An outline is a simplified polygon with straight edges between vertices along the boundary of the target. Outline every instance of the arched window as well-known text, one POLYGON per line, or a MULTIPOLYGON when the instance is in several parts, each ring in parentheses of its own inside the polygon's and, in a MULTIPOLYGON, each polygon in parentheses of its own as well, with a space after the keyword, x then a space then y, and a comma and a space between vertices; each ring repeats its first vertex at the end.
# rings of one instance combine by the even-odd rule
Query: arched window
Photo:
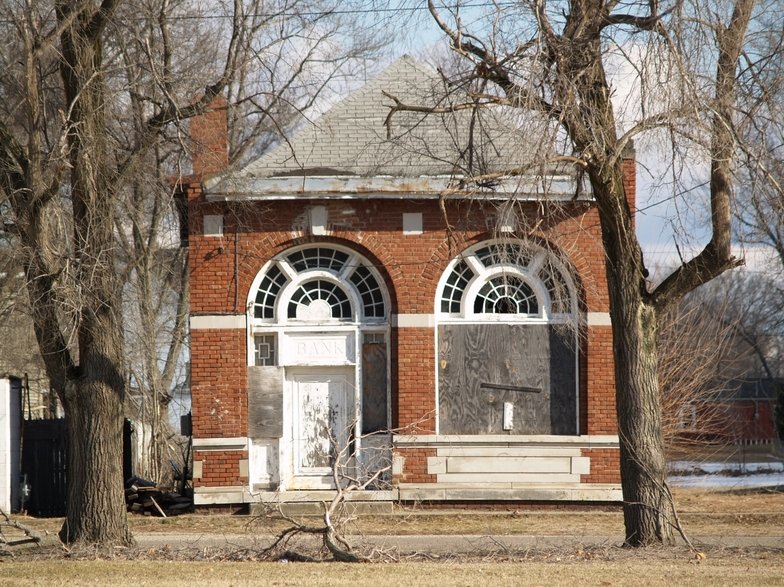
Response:
MULTIPOLYGON (((311 244, 286 250, 269 260, 256 277, 249 293, 248 365, 270 372, 258 376, 266 385, 259 394, 268 398, 271 378, 279 377, 287 380, 298 377, 329 378, 337 374, 351 384, 350 405, 346 406, 348 417, 360 415, 359 426, 363 434, 389 429, 389 298, 380 273, 366 258, 348 248, 329 244, 311 244)), ((304 413, 292 416, 292 422, 308 416, 304 413)))
POLYGON ((439 434, 576 434, 578 407, 577 300, 576 289, 567 264, 553 251, 533 242, 518 240, 485 242, 465 250, 449 264, 440 281, 436 299, 438 362, 439 434))
POLYGON ((278 256, 272 260, 258 282, 253 305, 253 317, 262 322, 282 323, 290 320, 309 321, 329 320, 382 322, 387 318, 388 307, 380 276, 368 261, 357 254, 341 248, 322 246, 301 247, 278 256), (281 298, 285 298, 286 308, 279 307, 281 298))
POLYGON ((491 242, 473 247, 464 252, 449 265, 440 285, 438 307, 442 321, 486 318, 489 314, 504 315, 506 320, 517 321, 530 321, 563 322, 573 320, 576 314, 576 296, 569 273, 564 263, 559 260, 554 253, 537 244, 525 242, 491 242))

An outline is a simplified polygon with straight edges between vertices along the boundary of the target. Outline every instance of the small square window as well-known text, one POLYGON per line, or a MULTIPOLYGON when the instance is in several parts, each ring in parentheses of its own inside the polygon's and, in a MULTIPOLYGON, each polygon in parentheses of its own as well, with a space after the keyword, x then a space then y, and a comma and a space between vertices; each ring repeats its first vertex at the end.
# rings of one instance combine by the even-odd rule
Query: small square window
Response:
POLYGON ((254 364, 257 366, 273 366, 277 365, 276 348, 276 338, 274 334, 269 334, 265 335, 256 335, 254 338, 254 364))

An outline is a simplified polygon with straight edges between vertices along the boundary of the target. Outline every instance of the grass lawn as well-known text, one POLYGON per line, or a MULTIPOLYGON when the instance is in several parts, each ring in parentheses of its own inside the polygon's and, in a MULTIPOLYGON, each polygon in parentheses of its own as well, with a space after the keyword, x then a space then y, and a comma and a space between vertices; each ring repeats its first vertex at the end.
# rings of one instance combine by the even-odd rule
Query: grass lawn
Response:
POLYGON ((746 585, 784 585, 784 555, 751 557, 738 555, 698 561, 686 556, 637 555, 617 560, 568 560, 464 563, 458 562, 410 562, 351 565, 334 563, 184 562, 163 561, 56 561, 31 564, 8 562, 0 564, 0 581, 4 585, 132 585, 136 587, 178 585, 238 586, 245 585, 313 585, 326 586, 365 585, 436 585, 440 587, 490 585, 592 585, 605 587, 627 585, 675 585, 681 587, 697 586, 746 585))
MULTIPOLYGON (((615 536, 623 534, 623 516, 619 506, 589 510, 561 510, 521 508, 513 505, 483 513, 409 508, 394 515, 358 517, 350 526, 349 534, 397 534, 401 535, 442 534, 510 534, 588 536, 615 536)), ((687 532, 695 536, 781 536, 784 542, 784 493, 777 491, 724 492, 676 489, 674 493, 680 517, 687 532)), ((128 515, 134 533, 205 533, 244 534, 275 533, 288 524, 273 518, 252 518, 245 516, 188 514, 164 519, 134 515, 128 515)), ((37 530, 57 533, 63 519, 38 519, 20 516, 19 521, 37 530)))
MULTIPOLYGON (((126 585, 141 586, 188 585, 348 585, 352 584, 465 586, 484 585, 593 585, 600 586, 641 585, 714 586, 727 585, 784 585, 784 492, 770 491, 735 493, 682 490, 675 492, 681 518, 688 534, 701 537, 766 536, 768 546, 780 538, 780 547, 767 548, 756 546, 741 548, 706 547, 704 553, 696 554, 684 546, 628 550, 609 540, 602 547, 576 547, 574 541, 563 541, 563 545, 516 552, 498 550, 491 554, 467 553, 447 556, 386 554, 382 562, 351 565, 328 563, 258 562, 259 552, 235 547, 193 549, 185 554, 163 548, 119 549, 107 553, 88 550, 67 551, 58 546, 20 551, 0 558, 0 585, 126 585)), ((450 534, 564 536, 621 536, 624 530, 620 507, 591 510, 532 510, 513 507, 487 512, 409 510, 386 516, 360 516, 352 526, 354 545, 361 545, 359 534, 444 535, 450 534)), ((270 534, 283 526, 280 521, 235 516, 194 514, 165 519, 129 516, 135 534, 270 534)), ((62 520, 23 518, 19 520, 41 532, 56 532, 62 520)))

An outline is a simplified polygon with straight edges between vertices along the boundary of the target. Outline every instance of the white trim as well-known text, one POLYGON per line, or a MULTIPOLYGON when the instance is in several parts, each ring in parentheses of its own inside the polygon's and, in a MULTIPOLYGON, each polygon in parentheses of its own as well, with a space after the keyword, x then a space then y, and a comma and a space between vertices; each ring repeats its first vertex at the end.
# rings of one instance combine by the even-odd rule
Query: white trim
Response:
POLYGON ((248 292, 247 303, 248 315, 253 326, 264 327, 275 325, 295 327, 306 322, 287 319, 287 306, 292 294, 300 284, 313 279, 326 279, 338 285, 350 298, 352 305, 352 322, 331 319, 323 323, 327 325, 364 324, 385 324, 390 308, 390 298, 383 277, 370 261, 357 251, 349 247, 327 242, 315 242, 289 248, 280 252, 263 264, 262 268, 256 275, 248 292), (339 273, 326 269, 304 269, 297 272, 288 262, 287 257, 298 251, 312 248, 323 248, 337 250, 349 255, 343 270, 339 273), (364 305, 356 286, 346 275, 358 265, 362 265, 369 270, 378 284, 384 306, 385 317, 364 316, 364 305), (274 318, 255 318, 255 307, 256 297, 261 283, 274 264, 278 265, 282 273, 288 278, 275 297, 274 318))
POLYGON ((431 501, 488 501, 493 500, 571 502, 589 501, 596 502, 622 502, 623 498, 620 484, 554 483, 484 483, 479 486, 475 484, 412 484, 402 483, 398 486, 399 500, 406 502, 431 501))
MULTIPOLYGON (((443 198, 445 190, 453 190, 459 177, 443 176, 401 177, 377 176, 373 177, 345 176, 228 177, 219 176, 204 182, 206 201, 237 200, 298 200, 306 193, 308 198, 321 200, 340 199, 401 199, 410 200, 443 198)), ((500 179, 492 191, 465 189, 450 194, 450 199, 459 199, 480 194, 482 199, 489 200, 542 201, 573 201, 578 190, 575 175, 556 174, 543 177, 534 175, 509 177, 500 179), (547 186, 546 194, 543 185, 547 186)), ((582 201, 593 201, 589 186, 577 200, 582 201)))
POLYGON ((612 325, 610 313, 608 312, 587 312, 587 326, 610 326, 612 325))
POLYGON ((249 487, 241 486, 196 487, 194 490, 194 505, 211 505, 234 504, 248 503, 251 499, 249 487))
POLYGON ((229 450, 233 451, 248 450, 249 444, 249 439, 245 437, 215 438, 199 438, 193 437, 193 449, 201 451, 218 450, 229 450))
POLYGON ((434 447, 441 446, 453 448, 463 446, 475 446, 506 447, 523 446, 542 447, 547 446, 556 447, 560 446, 567 447, 579 446, 585 448, 619 448, 619 435, 581 435, 577 436, 565 435, 521 435, 517 436, 505 435, 398 435, 393 437, 393 446, 410 448, 417 447, 434 447))
POLYGON ((537 243, 508 237, 488 240, 477 243, 463 251, 451 260, 441 275, 437 286, 434 307, 438 323, 450 321, 464 322, 477 321, 483 323, 495 321, 508 323, 529 322, 570 322, 578 315, 576 289, 570 270, 560 258, 537 243), (504 274, 511 274, 525 281, 536 294, 539 311, 536 315, 520 314, 511 314, 473 313, 473 306, 477 293, 491 278, 504 274), (477 251, 489 246, 508 245, 518 245, 534 254, 527 266, 513 265, 508 263, 487 267, 476 256, 477 251), (457 264, 465 261, 474 276, 465 284, 461 298, 461 307, 459 313, 441 312, 442 297, 448 280, 457 264), (570 313, 552 313, 553 301, 550 297, 540 273, 544 263, 549 260, 568 288, 570 313))
POLYGON ((217 329, 246 329, 246 314, 240 314, 238 315, 190 315, 190 330, 217 329))
POLYGON ((464 291, 461 314, 462 320, 477 320, 483 322, 501 322, 520 321, 522 316, 527 321, 544 320, 549 322, 551 314, 550 307, 550 297, 540 278, 524 269, 507 266, 496 266, 483 269, 482 273, 477 275, 469 282, 464 291), (488 312, 474 313, 474 303, 479 292, 488 282, 497 277, 501 277, 507 275, 515 277, 527 284, 534 294, 538 308, 537 314, 496 314, 488 312))
MULTIPOLYGON (((480 242, 466 249, 450 261, 439 279, 434 300, 434 345, 436 357, 439 357, 439 330, 435 326, 443 324, 489 324, 576 324, 579 315, 576 288, 570 267, 555 254, 537 243, 515 238, 504 237, 480 242), (538 302, 538 313, 534 315, 524 314, 514 314, 474 313, 473 308, 478 292, 494 275, 511 274, 525 281, 533 290, 538 302), (476 257, 476 252, 486 247, 507 244, 515 244, 528 250, 533 256, 525 267, 508 263, 498 266, 487 266, 476 257), (457 264, 464 260, 474 275, 466 284, 462 293, 460 313, 441 312, 442 299, 447 282, 457 264), (547 260, 565 282, 568 292, 570 313, 552 313, 553 302, 540 274, 547 260)), ((574 399, 575 405, 575 432, 580 433, 580 354, 578 350, 574 356, 575 380, 574 399)), ((434 361, 435 405, 440 406, 440 395, 439 359, 434 361)), ((436 409, 436 431, 440 431, 440 412, 436 409)), ((579 349, 577 328, 574 328, 575 350, 579 349)))
POLYGON ((402 328, 431 328, 435 326, 435 316, 432 314, 397 314, 390 317, 393 327, 402 328))

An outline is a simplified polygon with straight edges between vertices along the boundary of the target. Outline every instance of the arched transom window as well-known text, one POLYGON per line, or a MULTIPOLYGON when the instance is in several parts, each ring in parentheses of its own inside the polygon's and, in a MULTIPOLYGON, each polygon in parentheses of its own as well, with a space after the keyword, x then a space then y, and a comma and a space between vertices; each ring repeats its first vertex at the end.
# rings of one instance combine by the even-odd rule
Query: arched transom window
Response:
POLYGON ((260 278, 252 309, 252 317, 258 321, 275 323, 304 321, 383 322, 387 317, 387 300, 380 276, 368 261, 354 252, 337 247, 321 245, 311 245, 287 251, 272 260, 260 278))
POLYGON ((573 283, 565 266, 552 252, 537 244, 523 241, 503 242, 494 241, 475 246, 464 252, 450 264, 442 279, 437 304, 441 321, 472 319, 514 321, 571 321, 576 314, 576 298, 573 283))

